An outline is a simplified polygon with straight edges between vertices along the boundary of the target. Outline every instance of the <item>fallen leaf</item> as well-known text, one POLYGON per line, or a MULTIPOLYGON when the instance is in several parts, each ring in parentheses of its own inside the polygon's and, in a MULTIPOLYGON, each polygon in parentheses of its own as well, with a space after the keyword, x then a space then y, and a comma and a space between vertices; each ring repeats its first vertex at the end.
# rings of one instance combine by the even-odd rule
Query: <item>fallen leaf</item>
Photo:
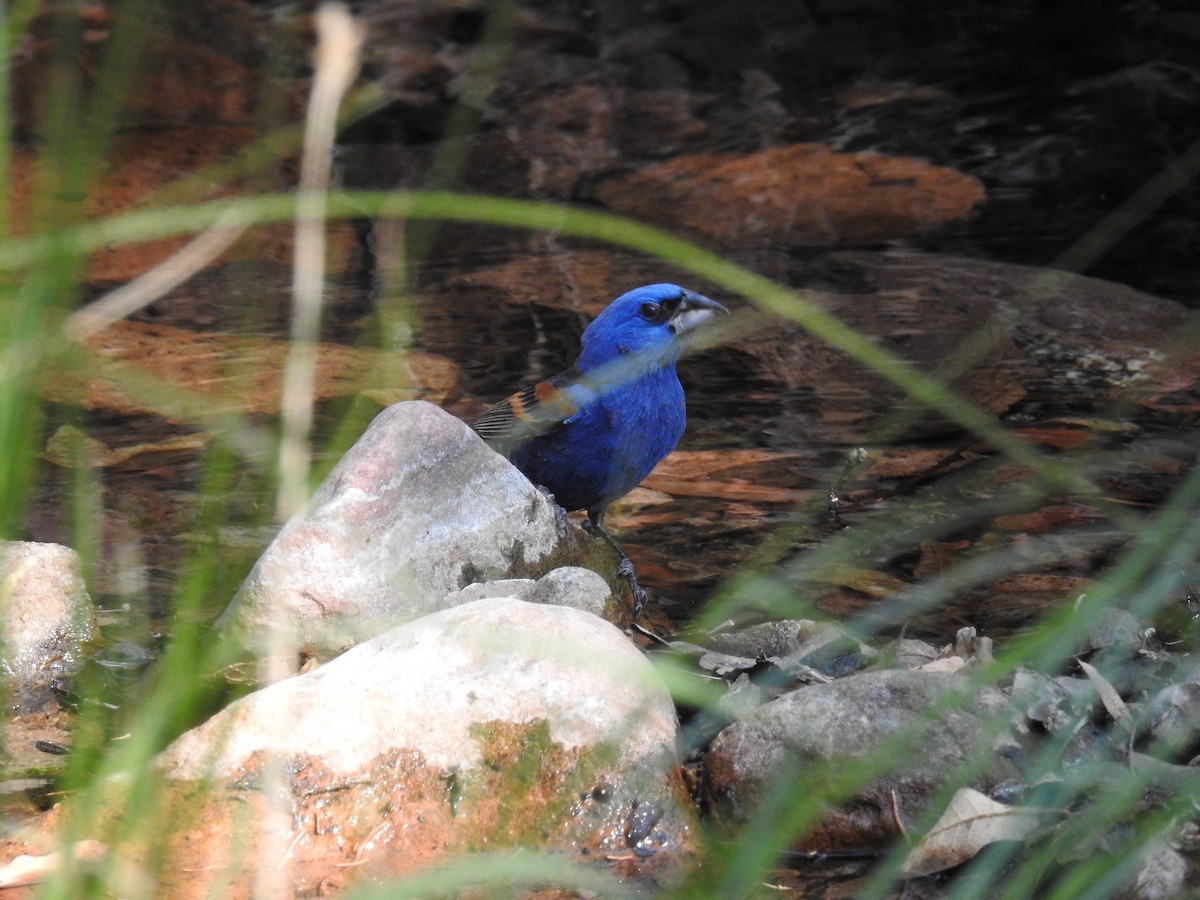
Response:
POLYGON ((1125 703, 1111 683, 1094 667, 1088 663, 1080 660, 1079 665, 1096 689, 1105 708, 1109 714, 1128 734, 1132 735, 1135 728, 1132 715, 1125 703))
POLYGON ((955 867, 972 858, 988 845, 999 841, 1024 839, 1038 824, 1037 811, 1030 808, 1008 806, 994 801, 978 791, 963 787, 956 792, 945 811, 932 828, 910 852, 903 863, 903 872, 910 877, 925 875, 955 867))
POLYGON ((208 443, 208 437, 202 434, 177 435, 167 437, 160 441, 111 448, 92 438, 73 426, 63 425, 48 439, 42 457, 51 463, 66 468, 73 468, 80 464, 94 468, 105 468, 118 465, 144 453, 189 452, 203 449, 208 443))
POLYGON ((943 573, 959 562, 963 550, 970 548, 970 541, 962 540, 950 542, 941 542, 929 540, 922 542, 920 546, 921 556, 914 569, 914 577, 920 579, 943 573))
MULTIPOLYGON (((941 449, 888 448, 871 453, 871 465, 863 474, 863 478, 910 478, 927 474, 945 465, 958 455, 957 451, 941 449)), ((959 465, 964 464, 974 458, 963 456, 959 465)))
POLYGON ((642 483, 647 487, 674 496, 710 497, 719 499, 752 501, 763 503, 796 503, 811 499, 814 495, 814 491, 803 491, 735 481, 694 481, 651 475, 642 483))
POLYGON ((805 574, 809 580, 844 587, 875 598, 885 598, 903 590, 908 586, 905 582, 884 572, 851 566, 831 565, 805 574))
POLYGON ((1081 446, 1091 439, 1092 433, 1079 428, 1069 427, 1031 426, 1014 430, 1016 434, 1030 443, 1062 450, 1073 449, 1081 446))
POLYGON ((1076 596, 1087 591, 1095 583, 1090 579, 1078 576, 1047 573, 1021 573, 1001 579, 991 586, 996 592, 1026 595, 1047 595, 1054 601, 1076 596))
POLYGON ((1095 507, 1082 504, 1057 504, 1044 507, 1031 513, 997 516, 993 521, 995 527, 1008 531, 1032 534, 1038 534, 1052 531, 1064 526, 1081 523, 1087 524, 1105 519, 1105 514, 1095 507))
POLYGON ((917 667, 917 671, 928 672, 952 673, 958 671, 965 667, 967 661, 959 656, 951 656, 949 657, 939 658, 917 667))
POLYGON ((754 669, 759 663, 758 659, 716 652, 709 650, 700 657, 698 663, 700 667, 720 676, 725 676, 731 673, 740 673, 754 669))
POLYGON ((793 503, 808 500, 815 494, 812 490, 802 490, 791 487, 796 477, 788 471, 788 463, 801 459, 800 455, 751 449, 745 450, 695 451, 675 451, 668 456, 643 483, 645 487, 674 496, 697 496, 765 503, 793 503), (787 478, 786 484, 778 483, 781 478, 787 478))

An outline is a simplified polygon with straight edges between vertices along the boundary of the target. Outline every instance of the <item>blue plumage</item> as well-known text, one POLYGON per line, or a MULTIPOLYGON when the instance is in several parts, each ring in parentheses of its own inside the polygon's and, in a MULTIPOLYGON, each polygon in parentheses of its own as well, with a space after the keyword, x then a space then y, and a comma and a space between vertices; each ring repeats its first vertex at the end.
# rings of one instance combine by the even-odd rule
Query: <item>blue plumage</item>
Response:
POLYGON ((488 411, 473 427, 487 442, 506 455, 532 482, 546 488, 565 510, 586 509, 592 525, 601 527, 607 505, 634 489, 677 444, 684 430, 686 415, 684 393, 674 367, 684 347, 684 334, 726 308, 711 299, 673 284, 654 284, 636 288, 613 301, 583 332, 581 355, 571 370, 512 395, 488 411))

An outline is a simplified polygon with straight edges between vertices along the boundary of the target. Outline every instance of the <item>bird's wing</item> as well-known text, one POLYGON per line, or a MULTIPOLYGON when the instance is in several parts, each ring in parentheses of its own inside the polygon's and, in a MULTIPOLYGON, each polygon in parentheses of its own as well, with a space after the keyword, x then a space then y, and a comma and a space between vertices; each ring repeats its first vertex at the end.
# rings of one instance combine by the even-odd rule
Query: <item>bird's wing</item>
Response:
POLYGON ((573 369, 521 390, 495 405, 471 426, 486 442, 502 450, 534 437, 560 428, 579 409, 567 390, 580 376, 579 370, 573 369))

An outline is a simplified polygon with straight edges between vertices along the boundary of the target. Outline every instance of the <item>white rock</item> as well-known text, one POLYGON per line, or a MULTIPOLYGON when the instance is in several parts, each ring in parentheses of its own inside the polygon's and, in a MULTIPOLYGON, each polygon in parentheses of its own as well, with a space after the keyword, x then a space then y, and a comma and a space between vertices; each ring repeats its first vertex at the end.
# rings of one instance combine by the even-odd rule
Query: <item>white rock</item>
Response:
POLYGON ((420 618, 361 644, 314 671, 278 682, 238 701, 199 728, 181 737, 162 757, 162 764, 175 777, 196 780, 211 769, 223 777, 237 772, 255 752, 302 753, 320 757, 332 770, 348 773, 362 768, 378 755, 396 747, 419 750, 431 766, 467 767, 479 764, 479 748, 469 731, 476 722, 549 720, 551 739, 571 749, 615 739, 626 764, 651 758, 663 762, 673 755, 676 719, 671 699, 649 662, 616 627, 588 613, 564 607, 531 604, 512 598, 485 598, 420 618))
POLYGON ((541 573, 580 538, 561 525, 552 503, 507 461, 487 447, 469 427, 432 404, 413 401, 384 409, 318 488, 307 509, 288 522, 257 563, 216 626, 232 631, 239 642, 262 651, 295 645, 321 656, 331 654, 400 623, 444 607, 447 594, 475 582, 541 573))
MULTIPOLYGON (((616 627, 584 611, 487 597, 423 617, 359 645, 321 668, 271 685, 236 702, 171 745, 157 760, 184 803, 194 807, 197 784, 211 800, 184 844, 262 864, 298 866, 305 871, 344 864, 348 852, 384 867, 415 852, 445 854, 468 848, 528 845, 597 854, 666 851, 664 858, 691 852, 693 820, 676 757, 676 716, 670 696, 649 662, 616 627)), ((203 868, 217 863, 200 859, 188 864, 203 868)))
POLYGON ((74 674, 79 667, 84 646, 92 638, 95 628, 95 610, 82 577, 80 557, 74 550, 57 544, 25 542, 0 542, 0 606, 3 610, 3 652, 0 659, 13 705, 24 708, 37 706, 48 697, 52 680, 74 674))

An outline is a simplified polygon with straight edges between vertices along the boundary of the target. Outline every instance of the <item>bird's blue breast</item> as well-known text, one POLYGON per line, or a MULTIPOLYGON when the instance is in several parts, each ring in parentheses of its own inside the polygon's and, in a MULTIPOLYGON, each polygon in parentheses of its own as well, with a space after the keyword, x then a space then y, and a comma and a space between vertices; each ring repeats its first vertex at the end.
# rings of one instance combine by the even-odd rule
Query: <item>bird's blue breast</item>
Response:
POLYGON ((675 447, 683 433, 686 418, 684 392, 672 365, 651 372, 610 389, 584 403, 562 428, 532 439, 512 453, 511 460, 532 481, 548 489, 560 505, 569 510, 599 508, 631 491, 675 447))

